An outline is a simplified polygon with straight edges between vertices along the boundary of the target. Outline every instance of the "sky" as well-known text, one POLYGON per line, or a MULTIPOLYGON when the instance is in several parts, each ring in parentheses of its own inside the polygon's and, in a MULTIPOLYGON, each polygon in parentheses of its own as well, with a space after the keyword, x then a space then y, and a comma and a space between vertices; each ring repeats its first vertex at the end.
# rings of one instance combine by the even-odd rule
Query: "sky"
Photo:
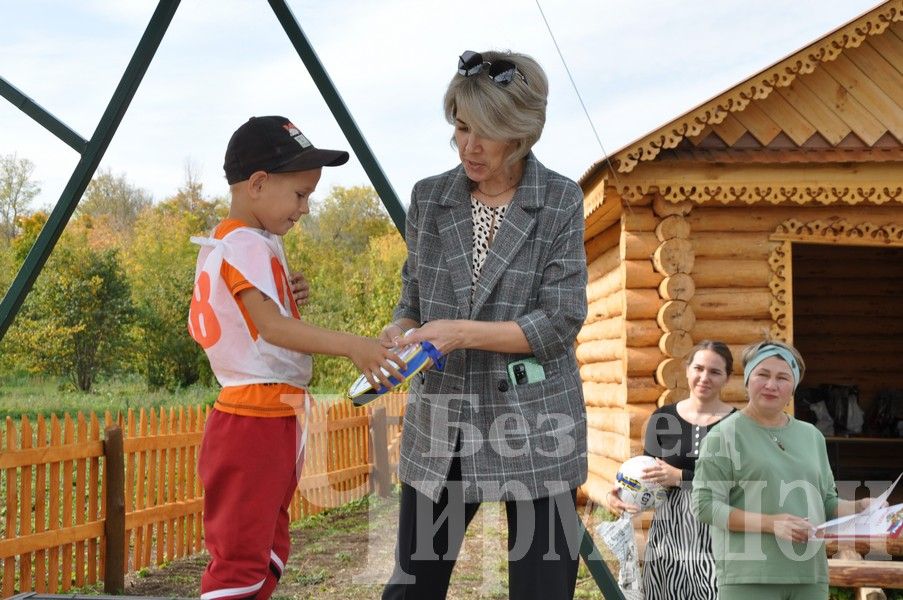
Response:
MULTIPOLYGON (((448 143, 453 130, 442 114, 442 97, 463 50, 509 49, 534 56, 549 74, 550 91, 545 130, 534 150, 542 164, 575 180, 601 159, 878 5, 874 0, 517 0, 287 0, 291 8, 403 204, 417 180, 455 167, 458 157, 448 143), (600 147, 541 15, 543 11, 602 142, 600 147)), ((178 191, 189 165, 210 196, 228 193, 222 170, 224 147, 233 130, 252 115, 276 114, 289 117, 317 147, 351 150, 338 125, 265 0, 183 0, 100 166, 161 200, 178 191)), ((0 75, 86 139, 90 138, 157 4, 152 0, 0 0, 0 75)), ((53 207, 78 161, 77 153, 4 99, 0 97, 0 155, 14 154, 35 163, 34 177, 43 189, 30 208, 53 207)), ((353 154, 347 166, 325 169, 314 202, 333 186, 368 185, 368 178, 353 154)))

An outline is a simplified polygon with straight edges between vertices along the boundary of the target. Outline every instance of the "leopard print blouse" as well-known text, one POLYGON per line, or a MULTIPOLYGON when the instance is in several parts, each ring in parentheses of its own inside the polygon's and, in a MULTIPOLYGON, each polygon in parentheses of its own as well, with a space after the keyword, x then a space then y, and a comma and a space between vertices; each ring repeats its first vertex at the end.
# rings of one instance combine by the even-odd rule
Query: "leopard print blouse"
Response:
POLYGON ((497 207, 489 207, 471 195, 471 201, 473 228, 473 236, 472 269, 473 273, 472 284, 472 294, 478 279, 493 239, 497 233, 504 218, 508 204, 497 207))

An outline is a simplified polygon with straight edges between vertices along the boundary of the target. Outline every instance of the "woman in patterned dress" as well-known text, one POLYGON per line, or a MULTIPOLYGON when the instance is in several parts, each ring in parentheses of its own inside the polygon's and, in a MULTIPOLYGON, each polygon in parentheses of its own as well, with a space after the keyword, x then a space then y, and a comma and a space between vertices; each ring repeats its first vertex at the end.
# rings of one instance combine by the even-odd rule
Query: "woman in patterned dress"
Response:
MULTIPOLYGON (((689 355, 686 373, 690 391, 688 398, 674 404, 663 406, 654 412, 647 425, 644 446, 645 454, 656 458, 656 466, 644 470, 645 480, 665 485, 667 492, 666 500, 655 511, 646 546, 643 571, 643 589, 647 598, 658 600, 715 600, 718 596, 708 526, 692 517, 691 494, 695 465, 701 441, 709 430, 734 410, 720 399, 720 394, 732 370, 733 360, 729 349, 723 342, 703 341, 696 345, 689 355)), ((608 495, 608 503, 613 512, 637 512, 638 508, 622 502, 617 488, 608 495)))

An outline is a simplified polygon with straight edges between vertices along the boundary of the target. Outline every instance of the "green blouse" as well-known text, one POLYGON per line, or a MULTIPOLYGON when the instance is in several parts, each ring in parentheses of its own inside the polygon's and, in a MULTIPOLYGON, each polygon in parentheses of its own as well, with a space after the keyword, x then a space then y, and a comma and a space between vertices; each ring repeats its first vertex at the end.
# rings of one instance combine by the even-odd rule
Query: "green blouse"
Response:
POLYGON ((764 532, 734 532, 727 529, 729 513, 735 508, 754 513, 773 514, 787 513, 806 518, 816 526, 835 516, 838 502, 834 479, 828 461, 824 437, 813 425, 790 418, 784 427, 763 427, 739 411, 726 418, 703 439, 693 482, 693 511, 698 519, 711 525, 712 548, 719 584, 767 583, 800 584, 828 582, 827 560, 823 542, 794 543, 764 532))

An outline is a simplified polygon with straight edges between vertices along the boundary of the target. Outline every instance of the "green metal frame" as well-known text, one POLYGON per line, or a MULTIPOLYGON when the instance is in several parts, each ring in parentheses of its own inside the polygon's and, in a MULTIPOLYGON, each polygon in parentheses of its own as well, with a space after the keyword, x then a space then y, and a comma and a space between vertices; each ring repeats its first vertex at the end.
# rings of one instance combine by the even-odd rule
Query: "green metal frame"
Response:
POLYGON ((307 69, 339 125, 387 210, 400 234, 404 236, 406 212, 397 195, 346 106, 296 19, 284 0, 269 0, 269 4, 307 69))
POLYGON ((144 33, 91 139, 86 141, 39 105, 4 80, 0 79, 0 93, 51 132, 82 155, 57 203, 9 289, 0 304, 0 340, 5 334, 64 229, 95 172, 117 129, 179 5, 179 0, 161 0, 156 8, 144 33))
MULTIPOLYGON (((0 340, 4 336, 64 229, 93 176, 145 74, 180 4, 180 0, 160 0, 117 87, 90 140, 85 139, 0 76, 0 94, 81 155, 80 159, 51 214, 0 305, 0 340)), ((397 195, 295 17, 284 0, 268 0, 273 11, 306 67, 389 213, 397 229, 403 237, 406 213, 397 195)), ((606 599, 625 600, 623 595, 581 520, 582 529, 580 551, 596 583, 606 599)))
POLYGON ((594 542, 591 534, 581 519, 580 525, 582 532, 580 547, 580 554, 584 561, 598 588, 602 593, 604 598, 608 600, 626 600, 623 593, 616 580, 609 569, 594 542))
MULTIPOLYGON (((0 305, 0 340, 4 336, 69 220, 95 172, 119 125, 179 5, 181 0, 160 0, 142 37, 91 139, 87 141, 10 83, 0 77, 0 94, 80 154, 81 158, 75 168, 56 205, 0 305)), ((403 237, 406 212, 342 99, 293 14, 283 0, 269 0, 270 6, 299 55, 339 124, 397 228, 403 237)))
POLYGON ((156 9, 120 81, 90 140, 85 140, 38 104, 4 80, 0 79, 0 94, 79 153, 81 157, 54 208, 0 305, 0 340, 6 332, 57 242, 102 159, 145 73, 179 5, 179 0, 161 0, 156 9))

